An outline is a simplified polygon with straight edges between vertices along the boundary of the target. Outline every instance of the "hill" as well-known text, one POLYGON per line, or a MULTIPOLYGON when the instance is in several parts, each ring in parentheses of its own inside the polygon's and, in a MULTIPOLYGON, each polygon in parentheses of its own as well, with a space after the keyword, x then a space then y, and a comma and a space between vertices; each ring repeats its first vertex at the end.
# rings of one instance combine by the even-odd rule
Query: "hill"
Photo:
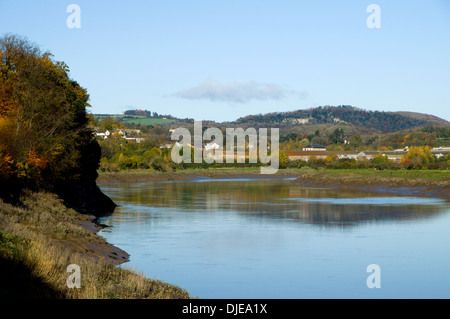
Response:
POLYGON ((412 112, 403 111, 399 112, 394 112, 403 116, 409 117, 414 119, 423 120, 428 122, 428 124, 442 126, 449 126, 449 122, 436 116, 422 113, 412 112))
POLYGON ((117 121, 127 126, 137 125, 137 126, 141 125, 145 126, 150 125, 170 123, 175 123, 176 119, 169 117, 163 116, 165 117, 150 117, 139 115, 112 114, 93 114, 93 116, 96 121, 100 121, 106 118, 109 118, 115 121, 117 121))
POLYGON ((392 132, 430 125, 450 126, 450 122, 435 116, 420 113, 408 112, 396 112, 370 111, 350 106, 345 105, 341 106, 322 106, 315 108, 305 109, 288 112, 280 112, 245 116, 238 119, 236 123, 242 125, 250 125, 254 126, 269 125, 277 125, 281 127, 288 127, 304 125, 331 124, 335 124, 344 122, 352 124, 358 127, 372 128, 384 132, 392 132))

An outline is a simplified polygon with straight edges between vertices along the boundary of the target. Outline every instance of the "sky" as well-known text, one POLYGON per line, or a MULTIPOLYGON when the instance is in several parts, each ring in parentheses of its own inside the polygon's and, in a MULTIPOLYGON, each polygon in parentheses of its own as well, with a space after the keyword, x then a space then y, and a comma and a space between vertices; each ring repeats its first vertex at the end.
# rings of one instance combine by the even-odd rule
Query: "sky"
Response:
POLYGON ((90 93, 91 113, 120 114, 129 109, 145 109, 158 113, 199 120, 232 121, 245 115, 289 111, 327 105, 350 105, 368 110, 421 112, 450 120, 450 0, 341 0, 276 0, 179 0, 131 0, 127 1, 107 0, 0 0, 0 35, 11 33, 26 37, 45 51, 51 51, 56 61, 63 61, 70 67, 70 76, 90 93), (70 4, 78 5, 79 10, 67 10, 70 4), (367 10, 371 4, 377 4, 377 10, 367 10))

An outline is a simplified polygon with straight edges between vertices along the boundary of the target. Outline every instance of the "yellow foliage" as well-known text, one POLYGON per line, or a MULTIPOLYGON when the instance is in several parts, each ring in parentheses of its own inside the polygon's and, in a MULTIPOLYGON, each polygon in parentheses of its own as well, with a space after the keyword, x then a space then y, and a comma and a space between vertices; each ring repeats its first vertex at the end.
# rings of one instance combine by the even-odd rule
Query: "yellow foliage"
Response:
POLYGON ((430 163, 434 162, 435 158, 431 152, 431 148, 428 146, 414 146, 409 149, 408 153, 402 156, 401 159, 401 163, 405 165, 411 166, 415 168, 419 168, 430 163))
POLYGON ((339 159, 337 155, 333 153, 329 154, 325 159, 325 161, 329 163, 334 161, 338 161, 339 159))

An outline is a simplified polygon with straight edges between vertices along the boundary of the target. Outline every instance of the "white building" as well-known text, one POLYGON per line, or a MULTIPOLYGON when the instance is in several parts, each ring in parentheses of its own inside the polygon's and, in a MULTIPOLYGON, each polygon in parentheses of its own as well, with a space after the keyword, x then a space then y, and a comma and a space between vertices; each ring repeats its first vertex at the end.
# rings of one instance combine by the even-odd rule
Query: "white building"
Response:
POLYGON ((306 146, 301 150, 306 151, 326 151, 326 147, 318 144, 310 144, 306 146))

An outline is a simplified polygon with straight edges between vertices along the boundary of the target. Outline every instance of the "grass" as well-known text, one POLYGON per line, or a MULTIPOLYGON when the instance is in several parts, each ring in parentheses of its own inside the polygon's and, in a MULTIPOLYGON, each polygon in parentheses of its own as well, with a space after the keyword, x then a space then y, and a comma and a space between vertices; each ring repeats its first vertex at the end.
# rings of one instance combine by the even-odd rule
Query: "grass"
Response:
MULTIPOLYGON (((279 169, 276 175, 301 175, 310 174, 308 175, 325 174, 331 176, 345 176, 364 177, 366 178, 373 177, 377 178, 382 177, 391 178, 414 179, 427 180, 446 181, 450 181, 450 170, 386 170, 364 169, 326 169, 322 168, 316 169, 305 167, 300 169, 296 168, 279 169)), ((223 167, 219 168, 190 168, 169 172, 163 172, 150 169, 137 169, 123 170, 116 172, 103 172, 99 171, 99 181, 105 181, 110 179, 119 178, 126 179, 126 177, 136 177, 141 176, 150 180, 186 178, 193 175, 216 176, 230 175, 255 174, 260 174, 260 167, 223 167)))
POLYGON ((166 119, 149 118, 141 117, 143 118, 137 117, 133 118, 122 118, 122 122, 126 124, 148 125, 172 123, 175 122, 174 120, 166 119))
POLYGON ((5 275, 0 286, 0 298, 53 298, 76 299, 107 299, 116 298, 120 299, 143 298, 184 299, 190 297, 188 292, 176 286, 144 277, 142 273, 116 265, 124 261, 116 258, 126 253, 109 244, 92 230, 93 225, 89 216, 80 214, 64 206, 54 194, 26 192, 20 197, 20 204, 14 205, 0 201, 0 272, 5 275), (81 288, 68 288, 66 282, 69 275, 66 267, 71 264, 78 264, 81 270, 81 288))
POLYGON ((381 192, 386 192, 395 193, 401 195, 426 196, 437 197, 450 200, 450 170, 390 170, 350 169, 346 170, 342 169, 333 169, 327 170, 323 169, 319 170, 305 170, 298 177, 296 181, 297 183, 310 186, 329 187, 353 189, 381 192))
POLYGON ((329 169, 320 171, 323 173, 335 175, 350 174, 369 177, 369 176, 407 178, 433 180, 450 180, 450 170, 385 170, 363 169, 329 169))
MULTIPOLYGON (((194 176, 217 177, 223 177, 237 175, 260 175, 260 167, 231 168, 225 167, 223 168, 211 168, 207 169, 203 168, 191 168, 174 171, 164 172, 151 169, 139 169, 121 170, 117 172, 104 172, 98 171, 99 175, 97 182, 103 183, 110 182, 137 182, 156 181, 179 180, 187 180, 194 176)), ((279 170, 279 175, 288 175, 296 172, 289 170, 279 170)))
POLYGON ((104 118, 109 117, 117 121, 119 121, 125 124, 150 125, 172 123, 176 121, 171 119, 170 119, 148 118, 144 116, 128 115, 117 114, 113 114, 111 115, 95 115, 98 120, 102 120, 104 118))

